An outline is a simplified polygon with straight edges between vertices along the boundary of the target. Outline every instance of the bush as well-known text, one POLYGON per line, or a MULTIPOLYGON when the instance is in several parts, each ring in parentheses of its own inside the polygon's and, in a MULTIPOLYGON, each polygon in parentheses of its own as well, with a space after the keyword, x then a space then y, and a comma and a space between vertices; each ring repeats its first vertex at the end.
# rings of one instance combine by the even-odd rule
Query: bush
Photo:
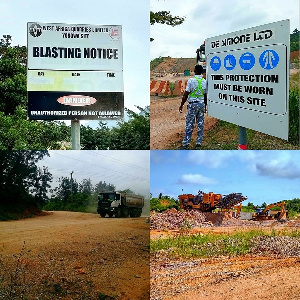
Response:
POLYGON ((167 197, 168 196, 164 196, 160 199, 156 198, 151 198, 150 201, 150 209, 151 211, 162 212, 169 209, 174 208, 178 210, 180 207, 178 201, 175 200, 175 199, 167 197))

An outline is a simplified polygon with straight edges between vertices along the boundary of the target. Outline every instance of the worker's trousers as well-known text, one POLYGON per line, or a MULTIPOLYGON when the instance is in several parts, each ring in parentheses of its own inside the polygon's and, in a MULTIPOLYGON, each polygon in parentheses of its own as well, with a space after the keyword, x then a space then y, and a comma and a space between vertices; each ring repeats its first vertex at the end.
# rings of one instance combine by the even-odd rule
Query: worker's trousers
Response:
POLYGON ((204 102, 199 102, 197 103, 192 103, 188 104, 186 118, 186 122, 185 135, 182 144, 183 146, 187 146, 190 144, 193 131, 195 123, 195 119, 197 123, 197 129, 198 129, 197 134, 196 145, 201 145, 202 144, 203 136, 204 120, 205 106, 204 102))

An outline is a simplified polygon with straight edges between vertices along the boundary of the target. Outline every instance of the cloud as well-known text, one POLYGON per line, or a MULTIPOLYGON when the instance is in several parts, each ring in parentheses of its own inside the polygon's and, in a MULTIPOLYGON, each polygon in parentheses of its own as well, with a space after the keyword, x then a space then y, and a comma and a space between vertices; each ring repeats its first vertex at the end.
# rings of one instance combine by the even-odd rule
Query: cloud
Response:
POLYGON ((217 184, 217 181, 211 178, 206 177, 200 174, 183 174, 179 180, 178 181, 179 184, 193 184, 204 185, 208 185, 213 184, 213 185, 217 184))
POLYGON ((283 151, 247 151, 245 156, 243 152, 238 152, 238 157, 241 162, 245 163, 248 170, 259 175, 274 178, 279 178, 296 179, 300 178, 300 160, 298 152, 290 151, 287 150, 283 151))
POLYGON ((190 151, 187 158, 188 162, 196 164, 203 165, 209 168, 216 168, 221 167, 234 155, 232 151, 190 151))
POLYGON ((271 160, 273 161, 262 163, 256 163, 255 166, 256 170, 259 175, 264 176, 275 178, 297 179, 299 179, 300 177, 300 168, 297 166, 291 161, 284 163, 283 163, 279 160, 271 160))

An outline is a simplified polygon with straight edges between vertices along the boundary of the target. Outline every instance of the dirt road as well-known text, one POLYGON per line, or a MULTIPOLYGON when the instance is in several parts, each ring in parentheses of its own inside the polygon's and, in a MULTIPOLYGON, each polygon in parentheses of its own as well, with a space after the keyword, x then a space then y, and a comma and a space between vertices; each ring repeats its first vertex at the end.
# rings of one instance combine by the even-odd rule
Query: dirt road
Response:
MULTIPOLYGON (((177 259, 169 254, 173 249, 151 252, 150 265, 150 272, 151 300, 204 300, 208 299, 223 300, 232 300, 245 299, 250 300, 263 299, 300 300, 300 250, 299 243, 293 240, 296 244, 289 244, 293 238, 278 237, 271 242, 266 243, 266 238, 252 251, 247 254, 234 256, 224 255, 202 258, 188 258, 182 257, 177 259), (274 242, 278 238, 280 242, 274 242)), ((254 230, 261 230, 268 232, 296 233, 299 222, 289 222, 265 225, 260 225, 249 221, 249 227, 241 226, 219 226, 195 228, 187 231, 173 230, 150 230, 150 239, 156 241, 163 239, 181 237, 191 235, 225 235, 254 230)))
POLYGON ((277 258, 247 256, 235 258, 226 257, 205 259, 192 259, 171 260, 163 256, 151 260, 151 300, 183 300, 187 299, 192 300, 212 299, 221 300, 232 300, 245 299, 249 300, 264 299, 268 299, 295 300, 300 299, 300 262, 299 258, 276 259, 277 258))
POLYGON ((22 299, 19 297, 25 295, 30 299, 135 299, 140 300, 149 299, 149 224, 145 223, 145 218, 122 219, 110 218, 101 218, 95 214, 64 212, 51 212, 46 215, 24 220, 0 222, 0 299, 8 299, 7 294, 12 299, 22 299))
MULTIPOLYGON (((186 105, 184 107, 183 113, 179 113, 178 109, 181 102, 181 97, 168 98, 164 98, 156 96, 151 96, 151 105, 150 132, 150 139, 151 141, 150 146, 151 150, 156 150, 161 149, 163 150, 175 148, 180 145, 182 140, 184 136, 185 125, 186 105)), ((210 117, 206 113, 205 117, 204 132, 204 138, 207 131, 212 128, 216 125, 217 119, 210 117)), ((193 133, 192 139, 196 141, 196 127, 193 133)))

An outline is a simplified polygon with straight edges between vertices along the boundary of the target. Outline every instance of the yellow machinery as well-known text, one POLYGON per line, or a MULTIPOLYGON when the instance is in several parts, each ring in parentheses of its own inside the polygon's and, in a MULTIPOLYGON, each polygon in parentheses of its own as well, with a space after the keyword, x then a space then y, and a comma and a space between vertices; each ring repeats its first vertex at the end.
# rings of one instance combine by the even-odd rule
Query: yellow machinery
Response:
POLYGON ((280 220, 283 218, 286 218, 287 211, 285 209, 285 202, 283 201, 281 202, 275 203, 267 205, 265 209, 259 208, 255 210, 257 211, 253 214, 253 218, 252 219, 257 221, 266 220, 271 220, 275 219, 280 220), (277 206, 280 207, 280 211, 276 211, 278 212, 274 215, 271 215, 270 213, 270 209, 277 206))
POLYGON ((178 196, 180 203, 180 207, 185 210, 192 209, 197 209, 203 212, 210 212, 217 208, 224 209, 228 209, 232 208, 239 203, 247 199, 248 198, 239 193, 233 193, 226 195, 216 194, 212 192, 206 193, 199 191, 198 195, 188 194, 183 194, 178 196))
POLYGON ((242 208, 242 204, 241 204, 234 206, 234 209, 236 209, 236 218, 239 218, 240 217, 240 213, 242 208))

